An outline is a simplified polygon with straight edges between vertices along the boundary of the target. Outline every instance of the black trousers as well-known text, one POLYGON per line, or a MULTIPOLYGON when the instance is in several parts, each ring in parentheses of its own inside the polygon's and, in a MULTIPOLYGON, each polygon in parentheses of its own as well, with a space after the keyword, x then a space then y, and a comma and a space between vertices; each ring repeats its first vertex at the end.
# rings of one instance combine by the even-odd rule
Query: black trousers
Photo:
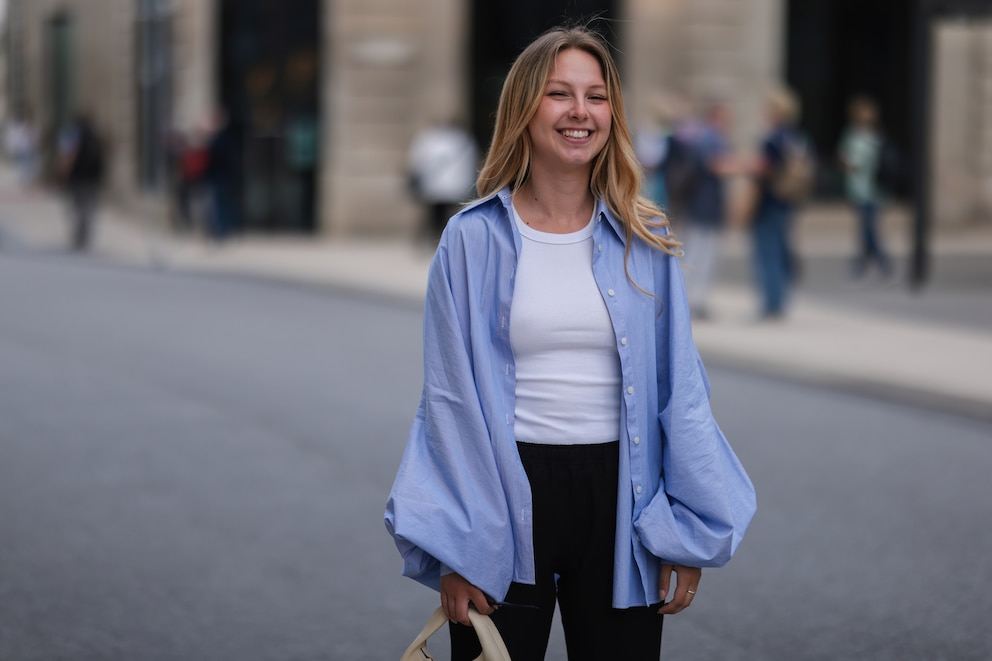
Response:
MULTIPOLYGON (((514 661, 541 661, 545 657, 556 601, 559 605, 569 661, 615 659, 627 661, 658 661, 660 652, 663 617, 657 613, 660 604, 648 608, 612 609, 612 594, 618 475, 618 443, 560 446, 517 443, 530 482, 533 498, 536 585, 513 583, 504 601, 534 608, 505 605, 492 616, 514 661)), ((449 625, 453 661, 466 661, 476 658, 482 650, 472 628, 456 624, 449 625)))

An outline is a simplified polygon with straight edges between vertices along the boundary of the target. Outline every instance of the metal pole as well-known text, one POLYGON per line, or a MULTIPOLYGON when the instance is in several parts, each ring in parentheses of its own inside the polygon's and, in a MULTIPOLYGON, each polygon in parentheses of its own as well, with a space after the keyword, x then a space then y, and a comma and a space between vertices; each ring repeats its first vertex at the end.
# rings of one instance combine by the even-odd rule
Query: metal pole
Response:
POLYGON ((912 129, 912 180, 914 207, 913 242, 909 274, 909 284, 912 290, 919 291, 926 283, 930 274, 929 236, 931 223, 930 110, 931 95, 932 17, 931 3, 927 0, 916 0, 914 4, 912 76, 914 83, 911 123, 912 129))

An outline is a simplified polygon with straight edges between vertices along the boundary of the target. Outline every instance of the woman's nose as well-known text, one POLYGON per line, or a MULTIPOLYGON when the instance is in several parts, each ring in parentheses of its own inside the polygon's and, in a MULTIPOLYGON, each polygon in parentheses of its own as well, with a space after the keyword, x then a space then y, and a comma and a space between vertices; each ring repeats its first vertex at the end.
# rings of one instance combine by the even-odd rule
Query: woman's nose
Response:
POLYGON ((588 115, 585 100, 580 97, 575 97, 572 105, 570 114, 572 118, 579 119, 583 119, 588 115))

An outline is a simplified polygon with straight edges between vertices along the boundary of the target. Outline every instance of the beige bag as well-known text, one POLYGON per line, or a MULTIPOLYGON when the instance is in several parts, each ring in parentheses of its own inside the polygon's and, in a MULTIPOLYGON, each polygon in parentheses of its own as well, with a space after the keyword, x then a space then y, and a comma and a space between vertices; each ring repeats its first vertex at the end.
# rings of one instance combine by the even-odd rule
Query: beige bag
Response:
MULTIPOLYGON (((469 609, 469 616, 476 633, 481 643, 483 653, 474 661, 511 661, 508 651, 496 627, 488 616, 479 613, 473 609, 469 609)), ((423 629, 401 657, 401 661, 434 661, 426 647, 427 639, 440 629, 447 620, 442 607, 438 607, 434 612, 423 629)))

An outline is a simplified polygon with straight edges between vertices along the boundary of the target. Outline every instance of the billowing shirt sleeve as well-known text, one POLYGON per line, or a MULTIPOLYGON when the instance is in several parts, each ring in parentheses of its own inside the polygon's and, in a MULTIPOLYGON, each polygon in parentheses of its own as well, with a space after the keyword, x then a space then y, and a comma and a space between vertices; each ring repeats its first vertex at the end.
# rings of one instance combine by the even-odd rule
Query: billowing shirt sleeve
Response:
POLYGON ((665 257, 666 267, 656 271, 656 292, 664 302, 663 312, 658 318, 656 336, 658 377, 659 418, 663 451, 661 483, 653 497, 633 522, 643 544, 655 556, 666 562, 696 567, 719 567, 728 562, 740 543, 757 506, 753 485, 714 418, 710 405, 709 383, 700 357, 692 339, 689 313, 679 259, 665 257))
POLYGON ((513 541, 506 495, 501 482, 490 429, 494 412, 483 405, 486 373, 480 357, 491 348, 478 346, 491 342, 490 315, 481 311, 477 293, 485 288, 477 269, 465 269, 465 259, 472 259, 453 232, 446 232, 430 269, 424 316, 424 385, 419 406, 387 504, 384 521, 404 560, 403 574, 437 590, 442 566, 458 573, 491 596, 502 600, 513 576, 513 541))

